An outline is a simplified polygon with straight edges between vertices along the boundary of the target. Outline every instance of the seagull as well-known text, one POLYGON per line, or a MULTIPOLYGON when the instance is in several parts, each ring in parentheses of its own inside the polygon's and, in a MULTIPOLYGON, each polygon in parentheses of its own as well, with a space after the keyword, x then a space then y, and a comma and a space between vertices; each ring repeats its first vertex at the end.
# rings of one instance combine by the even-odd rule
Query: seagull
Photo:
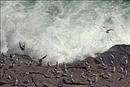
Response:
POLYGON ((108 29, 107 31, 106 29, 106 33, 108 33, 114 29, 108 29))
POLYGON ((43 58, 44 59, 48 56, 46 55, 44 56, 40 59, 38 60, 39 64, 37 65, 42 65, 43 58))
POLYGON ((107 28, 103 26, 103 28, 104 28, 107 30, 104 32, 109 33, 111 31, 113 31, 113 29, 109 29, 107 28))
POLYGON ((24 42, 22 43, 19 42, 19 46, 22 51, 26 50, 25 49, 25 43, 24 42))

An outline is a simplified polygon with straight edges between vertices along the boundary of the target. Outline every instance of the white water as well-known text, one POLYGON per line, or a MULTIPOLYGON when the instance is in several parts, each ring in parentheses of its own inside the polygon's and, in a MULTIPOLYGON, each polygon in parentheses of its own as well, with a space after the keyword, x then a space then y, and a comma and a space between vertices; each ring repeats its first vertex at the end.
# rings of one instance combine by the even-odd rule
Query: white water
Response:
POLYGON ((130 2, 126 2, 118 1, 120 2, 108 1, 101 1, 97 0, 99 1, 43 1, 31 2, 25 1, 27 2, 19 1, 2 1, 1 4, 1 52, 6 54, 7 53, 12 53, 27 54, 31 56, 32 58, 37 59, 47 54, 48 55, 45 61, 48 61, 54 63, 57 61, 60 63, 65 62, 71 62, 75 60, 80 60, 84 59, 84 56, 94 56, 95 53, 101 53, 107 50, 116 44, 130 44, 130 2), (19 47, 19 42, 25 42, 25 47, 26 45, 25 51, 21 51, 19 47), (107 28, 108 29, 114 29, 108 33, 106 33, 107 28))

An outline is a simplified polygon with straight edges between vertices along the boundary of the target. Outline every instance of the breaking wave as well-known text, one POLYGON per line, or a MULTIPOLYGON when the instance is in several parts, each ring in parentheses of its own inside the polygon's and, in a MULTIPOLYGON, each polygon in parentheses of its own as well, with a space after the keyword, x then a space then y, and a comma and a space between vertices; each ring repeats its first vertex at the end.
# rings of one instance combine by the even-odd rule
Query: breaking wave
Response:
POLYGON ((85 58, 85 56, 95 56, 95 53, 101 53, 108 50, 111 47, 117 44, 130 44, 130 2, 121 0, 119 1, 92 1, 38 1, 34 0, 36 1, 1 1, 1 5, 0 3, 1 9, 1 52, 6 54, 9 53, 16 53, 30 55, 32 58, 37 59, 41 58, 42 56, 47 55, 47 58, 44 60, 54 63, 57 61, 60 63, 65 62, 72 62, 76 60, 81 60, 85 58), (24 43, 25 43, 25 49, 24 51, 20 50, 19 43, 19 42, 24 43))

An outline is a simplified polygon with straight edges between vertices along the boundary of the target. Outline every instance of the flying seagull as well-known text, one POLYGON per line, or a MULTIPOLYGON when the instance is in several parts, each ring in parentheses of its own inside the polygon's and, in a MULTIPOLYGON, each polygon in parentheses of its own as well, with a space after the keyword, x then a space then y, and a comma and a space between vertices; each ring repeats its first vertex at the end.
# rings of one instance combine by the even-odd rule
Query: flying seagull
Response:
POLYGON ((19 42, 19 46, 22 51, 26 50, 25 49, 25 43, 23 42, 24 43, 19 42))
POLYGON ((103 26, 104 29, 105 27, 106 31, 104 32, 109 33, 111 31, 115 30, 113 29, 108 29, 108 28, 103 26))

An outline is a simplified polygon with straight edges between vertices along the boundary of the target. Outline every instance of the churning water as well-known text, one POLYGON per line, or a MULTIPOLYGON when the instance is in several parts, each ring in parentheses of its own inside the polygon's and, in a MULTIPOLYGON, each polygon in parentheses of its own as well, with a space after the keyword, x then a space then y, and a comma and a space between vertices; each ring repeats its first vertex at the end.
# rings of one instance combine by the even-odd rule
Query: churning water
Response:
POLYGON ((66 0, 60 1, 24 1, 20 0, 22 1, 1 1, 1 52, 6 54, 7 53, 13 53, 26 54, 31 56, 32 58, 37 59, 47 54, 47 58, 44 60, 54 63, 57 61, 60 63, 65 62, 72 62, 75 60, 79 60, 84 59, 84 56, 94 56, 96 52, 97 53, 101 53, 108 50, 108 49, 116 44, 130 44, 130 2, 121 0, 115 1, 108 1, 110 0, 104 1, 73 1, 64 1, 66 0), (23 43, 24 41, 25 45, 25 51, 21 51, 19 47, 19 42, 23 43))

